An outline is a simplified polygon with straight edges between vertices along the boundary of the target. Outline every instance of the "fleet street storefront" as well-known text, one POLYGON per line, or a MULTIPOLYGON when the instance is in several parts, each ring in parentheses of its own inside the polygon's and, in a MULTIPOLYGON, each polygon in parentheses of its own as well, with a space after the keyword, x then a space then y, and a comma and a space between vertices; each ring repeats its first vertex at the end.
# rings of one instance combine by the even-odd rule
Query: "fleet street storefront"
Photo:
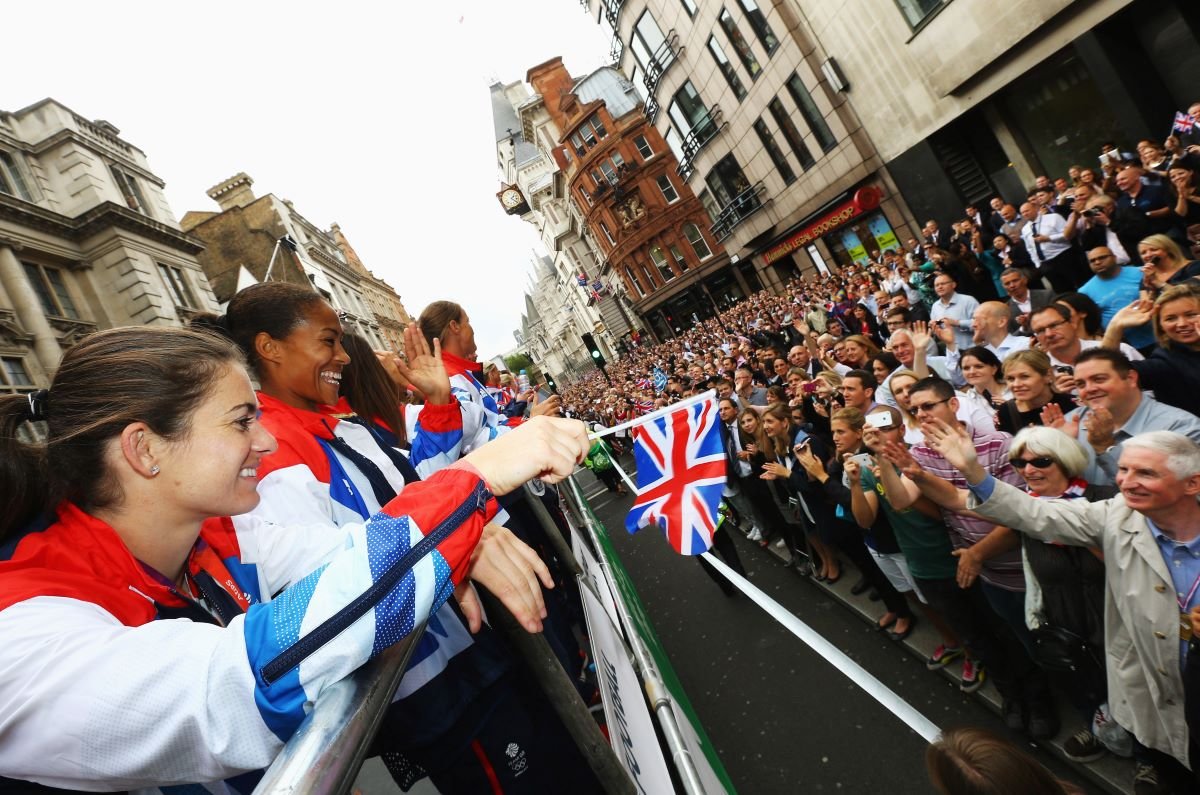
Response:
POLYGON ((899 247, 900 243, 892 224, 881 208, 883 193, 877 185, 869 184, 844 194, 793 227, 767 246, 762 255, 763 264, 774 269, 782 281, 794 276, 815 273, 829 273, 833 266, 840 268, 855 262, 864 263, 874 254, 899 247))

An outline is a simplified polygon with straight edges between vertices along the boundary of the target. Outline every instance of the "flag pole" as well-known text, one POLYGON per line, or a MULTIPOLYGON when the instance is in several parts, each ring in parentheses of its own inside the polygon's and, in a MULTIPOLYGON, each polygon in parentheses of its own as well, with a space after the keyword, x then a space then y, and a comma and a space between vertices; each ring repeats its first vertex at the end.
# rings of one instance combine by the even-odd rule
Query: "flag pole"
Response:
POLYGON ((613 456, 610 456, 610 460, 614 468, 631 490, 631 493, 637 495, 638 489, 635 483, 631 478, 621 467, 613 456))
POLYGON ((588 439, 596 439, 623 430, 633 427, 705 401, 716 395, 714 388, 703 393, 659 409, 643 416, 609 428, 604 428, 599 431, 590 433, 588 439))

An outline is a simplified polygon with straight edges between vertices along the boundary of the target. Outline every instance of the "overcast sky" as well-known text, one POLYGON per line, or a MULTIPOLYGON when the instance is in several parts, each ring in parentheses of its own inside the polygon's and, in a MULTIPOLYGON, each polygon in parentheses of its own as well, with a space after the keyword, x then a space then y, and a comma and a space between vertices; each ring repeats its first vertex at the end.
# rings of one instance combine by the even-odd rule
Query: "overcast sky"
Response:
POLYGON ((491 82, 523 79, 528 68, 558 55, 574 74, 584 74, 607 61, 608 40, 576 0, 447 0, 386 4, 309 2, 99 3, 70 0, 49 6, 23 2, 5 8, 5 57, 10 66, 0 84, 0 108, 13 111, 50 96, 86 117, 111 121, 128 141, 146 152, 153 170, 166 182, 167 195, 177 219, 190 209, 216 210, 205 190, 241 170, 253 177, 256 195, 271 193, 293 201, 297 210, 322 229, 337 221, 367 266, 394 286, 412 315, 437 298, 456 300, 468 308, 484 359, 513 347, 532 250, 540 244, 531 226, 502 213, 494 196, 499 187, 488 87, 491 82))

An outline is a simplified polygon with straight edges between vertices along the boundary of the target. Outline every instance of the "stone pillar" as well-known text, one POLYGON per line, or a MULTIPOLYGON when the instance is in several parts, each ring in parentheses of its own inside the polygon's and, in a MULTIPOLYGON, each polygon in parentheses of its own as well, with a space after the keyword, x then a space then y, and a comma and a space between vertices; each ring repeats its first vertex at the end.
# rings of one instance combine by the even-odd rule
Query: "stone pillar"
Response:
POLYGON ((33 286, 28 282, 24 269, 10 246, 0 244, 0 280, 13 303, 13 309, 22 326, 34 336, 34 350, 39 359, 43 369, 48 375, 53 373, 59 363, 63 352, 58 343, 57 337, 47 319, 33 286))

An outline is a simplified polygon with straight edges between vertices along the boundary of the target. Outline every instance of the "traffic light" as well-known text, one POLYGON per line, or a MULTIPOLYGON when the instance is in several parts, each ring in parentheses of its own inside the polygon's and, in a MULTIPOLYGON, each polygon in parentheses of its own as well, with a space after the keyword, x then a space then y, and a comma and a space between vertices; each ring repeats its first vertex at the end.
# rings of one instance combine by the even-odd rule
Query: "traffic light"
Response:
POLYGON ((588 333, 583 333, 581 338, 590 355, 593 362, 599 369, 604 370, 606 362, 592 334, 588 333))

